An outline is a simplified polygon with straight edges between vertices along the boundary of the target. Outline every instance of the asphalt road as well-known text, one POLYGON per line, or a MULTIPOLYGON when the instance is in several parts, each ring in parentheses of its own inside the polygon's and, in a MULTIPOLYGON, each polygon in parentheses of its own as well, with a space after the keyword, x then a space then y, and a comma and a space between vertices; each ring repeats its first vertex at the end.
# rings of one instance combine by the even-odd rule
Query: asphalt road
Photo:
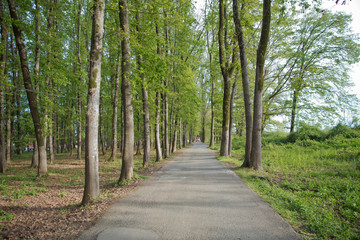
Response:
POLYGON ((282 239, 286 240, 301 239, 287 223, 265 202, 255 193, 237 176, 216 159, 213 153, 203 143, 195 143, 192 147, 184 151, 173 160, 163 167, 160 173, 150 178, 145 184, 117 203, 113 205, 99 222, 80 236, 79 240, 92 239, 105 240, 122 239, 126 240, 139 239, 189 239, 193 240, 200 239, 208 240, 215 239, 224 239, 229 240, 282 239))

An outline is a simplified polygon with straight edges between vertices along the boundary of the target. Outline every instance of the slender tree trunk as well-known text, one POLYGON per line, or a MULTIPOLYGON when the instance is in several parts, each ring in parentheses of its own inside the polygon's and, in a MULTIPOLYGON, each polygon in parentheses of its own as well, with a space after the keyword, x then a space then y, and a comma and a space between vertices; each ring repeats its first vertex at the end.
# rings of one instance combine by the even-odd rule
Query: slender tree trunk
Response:
MULTIPOLYGON (((158 92, 156 92, 156 112, 155 135, 155 140, 156 156, 156 160, 157 162, 162 160, 161 142, 160 137, 160 117, 161 119, 160 112, 161 105, 160 100, 160 93, 158 92)), ((161 42, 157 41, 157 53, 160 57, 161 54, 161 50, 160 43, 161 42)), ((159 30, 157 24, 156 26, 156 34, 159 39, 159 30)))
POLYGON ((293 92, 293 98, 292 105, 291 118, 290 129, 290 133, 294 132, 295 126, 295 121, 297 106, 298 91, 296 88, 293 92))
MULTIPOLYGON (((113 114, 112 131, 113 135, 112 142, 112 151, 111 155, 109 159, 111 161, 115 161, 116 157, 117 149, 117 131, 118 111, 118 102, 119 94, 120 78, 120 74, 121 66, 120 57, 121 52, 119 51, 118 54, 118 58, 116 66, 116 72, 114 82, 115 80, 115 89, 113 105, 113 114)), ((118 49, 120 50, 121 48, 120 44, 119 43, 118 49)), ((120 40, 120 35, 119 38, 120 40)))
POLYGON ((265 75, 264 67, 265 63, 265 56, 269 39, 271 16, 271 0, 263 0, 263 15, 261 35, 257 51, 256 70, 255 80, 254 101, 254 108, 253 131, 252 141, 251 160, 251 166, 256 170, 262 170, 261 146, 262 112, 262 101, 263 87, 265 75))
POLYGON ((84 205, 98 198, 99 194, 99 171, 98 167, 99 165, 98 142, 99 108, 101 76, 102 45, 104 17, 104 0, 94 0, 93 14, 92 31, 89 73, 88 96, 87 94, 88 105, 86 115, 86 127, 85 150, 85 183, 82 204, 84 205))
POLYGON ((177 148, 176 150, 177 146, 177 127, 178 123, 177 125, 178 121, 176 117, 173 129, 173 137, 172 148, 172 152, 176 152, 177 148))
POLYGON ((78 4, 77 23, 77 45, 78 75, 79 73, 78 82, 78 91, 77 98, 78 96, 77 103, 77 154, 77 159, 81 160, 82 144, 82 105, 81 90, 82 80, 82 69, 81 48, 81 35, 80 37, 81 31, 81 12, 82 6, 80 0, 78 4))
POLYGON ((214 128, 215 126, 214 121, 215 123, 214 104, 214 90, 215 88, 214 79, 212 79, 211 97, 211 118, 210 141, 209 147, 212 147, 214 144, 214 138, 215 130, 214 128))
MULTIPOLYGON (((164 82, 164 88, 165 90, 163 94, 163 104, 164 124, 164 146, 163 144, 164 150, 164 159, 168 158, 169 154, 169 122, 168 103, 168 96, 167 92, 168 86, 168 78, 166 75, 164 82)), ((169 33, 166 21, 167 19, 167 15, 166 11, 164 11, 165 25, 164 31, 165 43, 165 55, 167 58, 168 54, 168 48, 169 42, 168 35, 169 33)))
POLYGON ((105 152, 104 140, 103 127, 103 116, 101 96, 100 95, 99 111, 99 131, 100 143, 102 154, 103 155, 107 154, 105 152))
POLYGON ((229 142, 228 155, 231 156, 232 144, 232 136, 233 118, 233 106, 235 94, 235 91, 237 83, 237 76, 233 84, 231 92, 230 105, 230 114, 229 131, 229 142))
MULTIPOLYGON (((6 99, 7 106, 6 123, 6 128, 7 132, 6 137, 6 162, 9 163, 11 159, 11 132, 11 126, 12 126, 11 124, 12 106, 10 98, 10 94, 6 94, 6 99)), ((8 92, 10 93, 11 91, 10 87, 9 89, 8 87, 8 92)))
POLYGON ((245 159, 241 167, 250 167, 251 143, 252 145, 252 129, 253 125, 252 120, 251 103, 251 99, 249 83, 248 69, 247 64, 246 49, 245 40, 243 34, 242 27, 240 19, 239 14, 238 0, 233 0, 233 15, 239 48, 242 78, 242 82, 244 102, 245 111, 246 127, 246 138, 245 155, 245 159))
MULTIPOLYGON (((137 139, 136 148, 137 146, 136 150, 136 154, 134 155, 141 155, 140 147, 141 143, 141 127, 140 118, 141 120, 140 114, 136 116, 137 120, 137 130, 139 134, 137 139)), ((138 98, 137 100, 139 100, 138 98)))
POLYGON ((23 73, 23 77, 24 85, 25 89, 29 89, 31 91, 26 91, 30 109, 34 125, 36 138, 37 138, 39 154, 39 162, 38 175, 39 177, 43 176, 47 174, 47 159, 45 142, 44 140, 41 123, 37 100, 37 94, 33 90, 28 64, 26 48, 22 36, 22 32, 20 28, 16 23, 19 21, 14 0, 8 0, 10 13, 11 17, 14 21, 12 22, 16 43, 18 49, 21 63, 21 68, 23 73))
POLYGON ((121 28, 124 34, 121 44, 122 50, 122 70, 121 74, 122 78, 122 101, 124 109, 124 153, 122 159, 122 167, 119 182, 132 179, 133 173, 133 166, 134 144, 134 122, 132 100, 131 90, 130 75, 130 59, 129 32, 129 24, 128 15, 127 0, 119 0, 119 11, 120 22, 121 28))
POLYGON ((33 151, 32 160, 31 167, 38 167, 39 163, 39 157, 38 146, 36 138, 35 141, 33 143, 34 150, 33 151))
POLYGON ((224 5, 224 0, 219 0, 219 29, 218 33, 219 49, 219 56, 221 71, 223 78, 224 85, 223 92, 223 111, 222 132, 220 152, 220 156, 227 156, 229 147, 229 135, 230 113, 230 101, 231 95, 230 97, 231 85, 231 77, 233 73, 235 68, 235 64, 234 64, 236 60, 234 52, 236 48, 233 49, 232 58, 232 66, 230 66, 229 57, 227 57, 228 47, 227 40, 228 42, 227 35, 227 31, 226 26, 224 29, 224 23, 227 24, 226 9, 224 5))
POLYGON ((226 77, 224 77, 224 86, 223 107, 223 112, 222 129, 221 146, 220 151, 220 155, 223 156, 228 156, 229 142, 229 133, 230 113, 230 100, 231 96, 230 92, 231 86, 231 82, 230 78, 226 77))
POLYGON ((182 124, 181 123, 181 119, 179 119, 179 127, 178 140, 179 138, 178 143, 178 148, 181 149, 182 147, 182 134, 181 130, 182 124))
POLYGON ((162 160, 162 156, 160 138, 160 124, 159 126, 160 120, 160 93, 156 93, 156 115, 155 132, 155 138, 156 156, 156 161, 160 161, 162 160))
MULTIPOLYGON (((0 83, 2 84, 6 84, 7 66, 7 46, 8 32, 4 17, 4 12, 2 0, 0 0, 0 12, 1 34, 1 45, 2 52, 0 52, 0 83)), ((5 154, 6 150, 5 143, 5 125, 4 102, 4 86, 0 86, 0 172, 3 173, 6 171, 7 167, 7 160, 5 154)))
POLYGON ((13 62, 15 66, 14 66, 12 71, 13 81, 13 86, 15 87, 13 93, 13 101, 14 105, 12 122, 12 126, 13 130, 12 131, 12 135, 15 137, 12 139, 16 139, 15 144, 11 144, 12 147, 15 147, 15 150, 17 154, 21 154, 20 149, 21 151, 21 144, 19 144, 21 141, 22 137, 19 133, 18 131, 21 130, 20 123, 19 125, 20 119, 21 104, 20 97, 20 92, 18 88, 20 88, 18 81, 17 73, 16 69, 17 63, 15 50, 16 46, 13 45, 14 41, 13 36, 13 34, 10 35, 11 41, 11 45, 12 62, 13 62), (15 126, 15 117, 17 120, 17 126, 15 126))
POLYGON ((186 147, 187 143, 187 124, 185 123, 183 123, 183 129, 184 127, 183 132, 183 147, 186 147))
POLYGON ((148 95, 146 87, 143 86, 142 90, 143 94, 143 101, 144 121, 144 148, 143 165, 144 167, 148 165, 150 161, 150 116, 149 110, 148 95))

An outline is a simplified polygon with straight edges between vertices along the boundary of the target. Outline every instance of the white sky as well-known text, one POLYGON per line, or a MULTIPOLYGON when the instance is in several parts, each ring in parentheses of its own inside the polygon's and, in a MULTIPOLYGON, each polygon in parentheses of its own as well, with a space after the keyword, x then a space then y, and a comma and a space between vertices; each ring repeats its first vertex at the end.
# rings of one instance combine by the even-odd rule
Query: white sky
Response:
MULTIPOLYGON (((323 0, 323 8, 326 9, 333 11, 343 11, 347 13, 351 13, 353 17, 353 21, 351 25, 354 32, 359 34, 360 36, 360 0, 348 0, 346 5, 335 4, 335 0, 323 0)), ((358 98, 360 98, 360 62, 352 66, 352 71, 350 74, 352 81, 355 85, 351 90, 351 93, 356 94, 357 94, 358 98)), ((197 13, 200 14, 200 9, 203 9, 205 4, 205 0, 195 0, 195 5, 197 9, 197 13)), ((342 0, 339 1, 342 2, 342 0)))

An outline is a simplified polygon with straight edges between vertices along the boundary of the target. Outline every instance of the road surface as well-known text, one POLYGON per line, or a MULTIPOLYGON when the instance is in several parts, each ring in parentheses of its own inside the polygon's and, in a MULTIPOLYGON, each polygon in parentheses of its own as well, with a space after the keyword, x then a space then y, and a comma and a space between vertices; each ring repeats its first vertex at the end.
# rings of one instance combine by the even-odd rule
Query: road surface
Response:
POLYGON ((99 222, 80 236, 79 240, 97 239, 102 240, 122 239, 127 240, 138 239, 160 239, 167 240, 174 239, 209 240, 213 239, 230 240, 282 239, 286 240, 301 239, 287 223, 265 202, 255 193, 237 176, 216 159, 213 153, 203 143, 195 143, 192 147, 184 151, 162 168, 159 174, 148 179, 145 184, 117 203, 113 205, 99 222))

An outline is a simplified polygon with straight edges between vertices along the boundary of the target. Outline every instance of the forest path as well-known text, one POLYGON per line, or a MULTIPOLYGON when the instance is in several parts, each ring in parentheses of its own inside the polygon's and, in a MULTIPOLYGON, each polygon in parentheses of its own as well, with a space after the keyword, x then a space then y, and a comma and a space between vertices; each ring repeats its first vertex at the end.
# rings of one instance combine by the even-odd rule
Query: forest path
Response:
POLYGON ((195 143, 176 157, 163 168, 160 173, 152 177, 142 186, 125 198, 113 205, 98 223, 81 235, 79 239, 96 239, 103 240, 122 239, 126 240, 137 239, 207 239, 229 239, 233 240, 258 239, 301 239, 293 230, 275 211, 244 183, 241 179, 219 162, 205 144, 195 143))

